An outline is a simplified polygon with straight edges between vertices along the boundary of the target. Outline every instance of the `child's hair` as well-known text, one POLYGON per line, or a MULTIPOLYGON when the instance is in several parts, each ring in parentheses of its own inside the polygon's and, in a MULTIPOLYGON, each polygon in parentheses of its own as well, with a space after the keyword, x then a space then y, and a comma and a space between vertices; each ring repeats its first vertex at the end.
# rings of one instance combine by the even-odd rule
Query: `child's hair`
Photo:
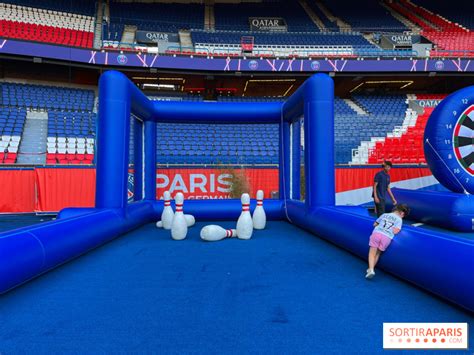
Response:
POLYGON ((403 212, 405 216, 408 216, 410 212, 410 208, 405 204, 399 204, 394 207, 392 212, 403 212))
POLYGON ((382 165, 382 167, 387 166, 393 167, 392 166, 392 165, 391 161, 385 160, 382 165))

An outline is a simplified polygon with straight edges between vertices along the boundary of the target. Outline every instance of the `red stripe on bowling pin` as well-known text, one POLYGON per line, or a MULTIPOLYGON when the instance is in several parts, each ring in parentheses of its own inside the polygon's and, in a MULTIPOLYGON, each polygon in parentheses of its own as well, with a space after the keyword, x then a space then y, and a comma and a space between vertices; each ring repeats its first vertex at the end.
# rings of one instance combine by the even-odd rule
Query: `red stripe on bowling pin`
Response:
POLYGON ((229 238, 233 236, 233 234, 232 230, 226 230, 226 237, 229 238))
POLYGON ((263 201, 261 200, 257 200, 257 206, 263 206, 263 201))
POLYGON ((242 204, 242 211, 249 211, 250 209, 250 204, 242 204))
POLYGON ((176 204, 176 212, 182 212, 183 210, 183 204, 176 204))
POLYGON ((170 200, 165 200, 164 205, 166 207, 171 205, 171 204, 170 200))

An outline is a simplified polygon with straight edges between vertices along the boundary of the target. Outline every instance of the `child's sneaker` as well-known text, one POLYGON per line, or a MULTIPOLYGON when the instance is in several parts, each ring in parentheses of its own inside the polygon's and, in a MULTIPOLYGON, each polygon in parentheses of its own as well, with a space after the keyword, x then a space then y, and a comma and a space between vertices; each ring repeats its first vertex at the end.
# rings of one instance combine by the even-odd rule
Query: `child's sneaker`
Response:
POLYGON ((365 278, 367 279, 371 279, 375 276, 375 272, 373 270, 369 269, 368 268, 365 278))

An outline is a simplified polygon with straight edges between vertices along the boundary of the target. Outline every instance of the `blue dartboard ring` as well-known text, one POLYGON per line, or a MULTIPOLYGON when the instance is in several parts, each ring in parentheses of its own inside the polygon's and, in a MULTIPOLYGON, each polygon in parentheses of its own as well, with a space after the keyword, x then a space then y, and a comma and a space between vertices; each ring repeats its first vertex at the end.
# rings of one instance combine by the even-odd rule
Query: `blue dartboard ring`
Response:
POLYGON ((435 178, 444 186, 454 192, 468 192, 474 195, 474 85, 455 92, 444 99, 433 111, 426 125, 424 136, 424 151, 427 162, 435 178))

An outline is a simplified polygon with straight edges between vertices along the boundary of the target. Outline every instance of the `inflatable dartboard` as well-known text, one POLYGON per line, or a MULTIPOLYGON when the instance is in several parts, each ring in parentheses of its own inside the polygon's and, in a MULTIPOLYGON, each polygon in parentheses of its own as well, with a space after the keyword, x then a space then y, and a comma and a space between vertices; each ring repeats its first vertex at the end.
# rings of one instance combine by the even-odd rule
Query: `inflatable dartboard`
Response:
POLYGON ((455 92, 444 99, 433 111, 427 123, 424 135, 424 151, 427 162, 433 174, 437 180, 447 188, 455 192, 468 192, 474 195, 474 85, 455 92))

